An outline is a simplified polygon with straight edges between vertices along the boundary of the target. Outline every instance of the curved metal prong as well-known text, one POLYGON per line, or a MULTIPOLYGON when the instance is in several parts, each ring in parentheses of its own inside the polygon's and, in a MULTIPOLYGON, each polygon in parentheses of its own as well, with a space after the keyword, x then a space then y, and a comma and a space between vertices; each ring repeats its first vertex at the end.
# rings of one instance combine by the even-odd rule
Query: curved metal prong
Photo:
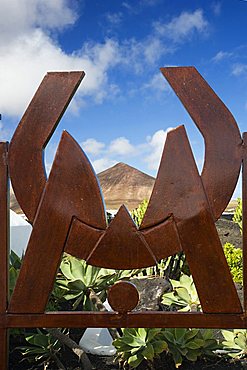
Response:
POLYGON ((97 178, 86 156, 77 143, 67 132, 64 132, 60 141, 53 165, 40 202, 33 226, 33 229, 17 282, 11 300, 9 308, 9 312, 44 312, 54 281, 59 265, 72 221, 75 215, 85 224, 99 230, 104 230, 106 226, 105 212, 98 183, 97 178))
POLYGON ((225 209, 230 200, 238 180, 242 157, 242 139, 236 122, 232 114, 194 67, 169 67, 167 68, 161 68, 161 71, 181 101, 202 134, 205 141, 205 158, 203 170, 201 176, 210 207, 214 216, 214 220, 217 220, 225 209))
POLYGON ((157 177, 147 210, 142 222, 141 227, 142 231, 164 221, 172 214, 176 225, 181 246, 186 256, 199 296, 203 311, 209 313, 220 312, 237 313, 242 311, 241 305, 230 273, 216 229, 213 218, 203 186, 184 127, 182 126, 168 133, 157 177), (224 301, 221 300, 224 295, 224 301))
POLYGON ((45 76, 26 111, 17 128, 11 141, 9 149, 9 165, 11 181, 16 198, 29 221, 33 222, 35 215, 46 181, 46 174, 43 161, 43 150, 48 142, 68 105, 84 76, 84 72, 51 72, 45 76))

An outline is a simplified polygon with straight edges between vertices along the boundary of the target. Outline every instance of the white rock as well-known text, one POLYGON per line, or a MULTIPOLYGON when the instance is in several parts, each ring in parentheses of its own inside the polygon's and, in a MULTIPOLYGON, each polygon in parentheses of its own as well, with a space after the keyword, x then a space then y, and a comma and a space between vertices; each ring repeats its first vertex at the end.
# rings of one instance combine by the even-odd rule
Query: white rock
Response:
POLYGON ((10 249, 12 250, 20 257, 24 254, 28 243, 28 241, 32 231, 32 226, 19 215, 14 212, 10 209, 10 249))
POLYGON ((88 328, 84 333, 79 343, 79 344, 86 353, 88 353, 96 355, 107 356, 111 356, 115 355, 116 351, 115 347, 111 344, 113 340, 107 328, 88 328))

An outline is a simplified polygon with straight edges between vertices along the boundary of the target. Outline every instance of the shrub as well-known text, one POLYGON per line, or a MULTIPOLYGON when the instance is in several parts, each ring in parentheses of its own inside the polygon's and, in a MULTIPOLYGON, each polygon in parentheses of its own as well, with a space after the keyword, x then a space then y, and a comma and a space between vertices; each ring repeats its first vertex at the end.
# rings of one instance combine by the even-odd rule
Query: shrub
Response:
POLYGON ((238 204, 235 211, 233 218, 233 221, 237 224, 238 224, 239 227, 242 234, 242 199, 240 198, 237 199, 238 204))
POLYGON ((224 251, 226 258, 228 264, 233 278, 234 282, 238 283, 243 284, 243 263, 242 250, 239 248, 235 248, 233 244, 227 242, 224 246, 224 251))

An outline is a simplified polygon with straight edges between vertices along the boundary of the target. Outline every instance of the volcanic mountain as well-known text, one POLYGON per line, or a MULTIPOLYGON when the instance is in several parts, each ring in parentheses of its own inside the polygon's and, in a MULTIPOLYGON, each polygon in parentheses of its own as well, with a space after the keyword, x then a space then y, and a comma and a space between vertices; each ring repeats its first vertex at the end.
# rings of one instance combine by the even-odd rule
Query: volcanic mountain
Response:
MULTIPOLYGON (((97 175, 100 183, 106 206, 106 209, 113 210, 118 209, 123 203, 131 210, 138 206, 144 199, 148 200, 151 194, 155 179, 152 177, 124 163, 119 163, 97 175)), ((17 213, 22 213, 22 212, 11 187, 10 196, 10 208, 17 213)))
POLYGON ((104 197, 106 208, 110 210, 117 209, 123 204, 127 206, 130 211, 135 208, 145 199, 149 199, 156 179, 124 163, 118 163, 110 168, 102 172, 97 175, 99 180, 104 197))

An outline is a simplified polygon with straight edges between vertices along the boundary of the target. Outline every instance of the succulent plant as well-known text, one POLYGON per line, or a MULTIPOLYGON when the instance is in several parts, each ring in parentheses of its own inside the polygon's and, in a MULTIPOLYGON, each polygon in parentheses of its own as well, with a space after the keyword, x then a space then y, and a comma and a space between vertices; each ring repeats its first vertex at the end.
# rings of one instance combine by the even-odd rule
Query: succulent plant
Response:
POLYGON ((143 360, 147 360, 149 362, 153 361, 154 357, 163 352, 167 349, 167 343, 162 337, 161 333, 161 329, 154 329, 156 328, 148 329, 142 328, 136 329, 123 329, 123 336, 113 341, 113 345, 116 347, 118 356, 117 355, 118 360, 124 362, 124 364, 128 364, 131 368, 136 368, 143 360))
POLYGON ((169 352, 171 352, 176 368, 177 368, 181 365, 184 358, 190 361, 196 361, 200 355, 212 355, 214 350, 216 350, 218 347, 217 341, 214 339, 212 330, 206 330, 179 328, 174 329, 164 329, 162 332, 165 340, 167 341, 169 352))
POLYGON ((56 282, 57 286, 64 291, 63 298, 66 300, 73 300, 73 309, 76 309, 82 301, 84 311, 85 310, 94 310, 95 308, 88 294, 89 289, 92 289, 100 298, 103 303, 106 298, 106 290, 117 281, 121 279, 135 275, 140 270, 113 270, 100 268, 89 265, 85 262, 69 255, 65 255, 60 266, 61 273, 60 277, 56 282))
POLYGON ((222 334, 225 340, 222 342, 223 346, 223 349, 226 350, 228 355, 233 358, 242 358, 246 356, 247 354, 247 330, 245 329, 237 329, 232 331, 228 330, 222 330, 222 334))
POLYGON ((162 298, 162 303, 167 306, 171 306, 177 308, 178 311, 185 311, 183 312, 192 311, 201 311, 201 306, 200 302, 192 276, 187 276, 189 275, 182 274, 179 281, 175 280, 170 280, 173 287, 173 292, 165 293, 162 298))

